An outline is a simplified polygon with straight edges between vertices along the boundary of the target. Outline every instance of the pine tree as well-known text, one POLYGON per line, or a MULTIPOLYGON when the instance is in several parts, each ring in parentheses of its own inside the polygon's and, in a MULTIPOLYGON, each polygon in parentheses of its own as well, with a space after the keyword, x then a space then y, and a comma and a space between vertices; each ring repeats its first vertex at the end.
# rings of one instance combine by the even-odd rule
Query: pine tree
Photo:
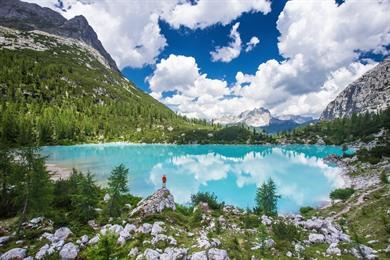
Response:
POLYGON ((276 186, 271 177, 268 181, 269 182, 264 182, 258 189, 256 195, 256 202, 257 210, 263 214, 270 216, 276 215, 277 213, 277 202, 280 197, 276 192, 276 186))
POLYGON ((89 172, 84 176, 83 174, 76 171, 74 171, 72 175, 72 189, 74 189, 71 196, 71 203, 73 210, 74 216, 82 222, 85 223, 96 216, 96 212, 95 209, 97 205, 98 201, 98 189, 93 178, 93 175, 89 172))
POLYGON ((108 204, 108 212, 109 216, 114 217, 116 217, 120 215, 120 210, 122 206, 121 195, 126 192, 128 191, 127 183, 128 181, 127 179, 129 171, 123 164, 118 165, 120 166, 115 167, 112 171, 110 176, 108 179, 108 183, 110 196, 110 200, 108 204))
POLYGON ((21 206, 19 221, 19 225, 17 233, 19 234, 22 223, 26 220, 27 216, 35 214, 40 215, 45 214, 48 210, 52 200, 53 190, 53 185, 50 179, 49 173, 45 167, 45 158, 40 156, 36 148, 24 148, 19 152, 20 164, 17 171, 16 171, 14 183, 15 183, 16 196, 17 202, 18 200, 21 206))

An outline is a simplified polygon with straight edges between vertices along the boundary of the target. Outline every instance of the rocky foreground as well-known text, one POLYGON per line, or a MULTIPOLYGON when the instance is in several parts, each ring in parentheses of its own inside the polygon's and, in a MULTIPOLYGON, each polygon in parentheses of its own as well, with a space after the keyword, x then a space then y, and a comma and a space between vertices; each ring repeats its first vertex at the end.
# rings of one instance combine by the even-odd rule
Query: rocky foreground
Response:
POLYGON ((5 247, 9 250, 0 256, 0 260, 17 259, 92 259, 88 254, 93 251, 97 252, 111 242, 120 255, 111 259, 190 259, 194 260, 209 259, 221 260, 228 259, 253 259, 318 258, 376 259, 389 256, 390 252, 390 242, 389 237, 381 237, 381 241, 372 239, 365 244, 354 233, 339 222, 340 218, 334 216, 334 211, 326 218, 316 214, 309 216, 294 215, 270 217, 266 216, 257 216, 226 204, 220 211, 211 210, 207 203, 202 203, 191 212, 184 214, 178 207, 168 189, 162 188, 149 197, 139 202, 133 209, 129 210, 128 217, 114 220, 110 218, 109 223, 99 225, 96 220, 89 221, 88 231, 84 235, 79 231, 74 231, 67 227, 53 228, 53 222, 43 217, 34 218, 23 224, 24 228, 37 235, 36 241, 16 240, 13 233, 0 237, 0 249, 5 247), (372 247, 377 245, 384 247, 378 250, 372 247))

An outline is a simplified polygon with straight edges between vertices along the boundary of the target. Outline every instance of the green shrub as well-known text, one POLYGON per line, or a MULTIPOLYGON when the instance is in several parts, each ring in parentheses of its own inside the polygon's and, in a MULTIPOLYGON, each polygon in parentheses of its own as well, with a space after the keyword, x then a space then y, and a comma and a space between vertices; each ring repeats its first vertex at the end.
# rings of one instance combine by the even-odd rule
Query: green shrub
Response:
POLYGON ((295 241, 300 239, 300 233, 298 229, 294 224, 286 223, 282 221, 278 221, 280 222, 277 222, 272 225, 272 229, 276 237, 280 240, 295 241))
POLYGON ((99 242, 95 245, 91 247, 89 247, 83 252, 83 256, 87 259, 105 260, 108 259, 117 259, 121 258, 121 253, 118 245, 117 244, 117 237, 112 234, 107 234, 109 235, 101 236, 99 242))
POLYGON ((215 210, 219 210, 223 208, 224 204, 223 202, 221 203, 218 202, 217 197, 214 193, 206 192, 198 192, 198 193, 191 196, 192 205, 195 206, 197 206, 200 202, 204 202, 207 203, 210 208, 211 209, 215 210))
POLYGON ((248 229, 255 228, 259 227, 260 223, 259 218, 257 215, 251 214, 245 214, 243 217, 243 223, 245 228, 248 229))
POLYGON ((389 184, 389 180, 387 175, 385 171, 383 170, 380 175, 380 179, 383 184, 389 184))
POLYGON ((314 211, 314 208, 309 206, 305 206, 307 207, 301 207, 300 209, 300 213, 303 215, 307 215, 313 211, 314 211))
POLYGON ((343 200, 344 201, 351 197, 352 195, 355 191, 353 188, 340 188, 335 190, 330 193, 330 197, 332 200, 339 199, 343 200))

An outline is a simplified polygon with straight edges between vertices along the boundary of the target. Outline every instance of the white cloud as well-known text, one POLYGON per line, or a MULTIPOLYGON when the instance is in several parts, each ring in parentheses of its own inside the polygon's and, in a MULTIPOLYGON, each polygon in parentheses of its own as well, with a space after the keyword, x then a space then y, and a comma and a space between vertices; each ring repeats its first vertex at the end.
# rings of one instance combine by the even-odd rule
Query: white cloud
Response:
POLYGON ((239 17, 242 13, 253 12, 261 12, 265 15, 271 11, 271 5, 270 1, 264 0, 247 0, 243 1, 235 0, 220 1, 208 0, 199 0, 194 3, 189 1, 185 1, 181 4, 176 5, 174 9, 170 12, 165 13, 163 17, 169 24, 175 28, 179 28, 180 26, 184 26, 193 29, 201 28, 202 29, 215 24, 227 25, 233 20, 239 17))
POLYGON ((251 41, 247 42, 245 50, 245 52, 248 52, 252 50, 260 41, 258 37, 254 36, 249 40, 251 41))
POLYGON ((212 61, 217 62, 215 61, 220 61, 228 63, 229 62, 240 55, 242 46, 241 47, 242 43, 238 29, 240 22, 239 24, 238 22, 233 25, 230 34, 230 38, 232 39, 232 43, 231 41, 228 46, 221 47, 217 47, 214 51, 210 52, 211 58, 212 56, 212 61))
POLYGON ((216 24, 227 24, 245 12, 261 12, 266 13, 270 11, 270 3, 265 0, 231 1, 219 1, 199 0, 194 5, 188 2, 181 0, 174 0, 128 1, 92 0, 61 0, 63 7, 59 9, 58 0, 24 0, 54 9, 69 19, 77 15, 84 15, 97 34, 103 45, 117 63, 120 68, 128 66, 135 68, 140 68, 146 65, 155 64, 157 57, 168 44, 166 38, 162 34, 158 23, 159 19, 163 19, 176 28, 181 25, 185 26, 192 29, 199 28, 204 28, 216 24), (189 24, 187 18, 191 20, 189 24))

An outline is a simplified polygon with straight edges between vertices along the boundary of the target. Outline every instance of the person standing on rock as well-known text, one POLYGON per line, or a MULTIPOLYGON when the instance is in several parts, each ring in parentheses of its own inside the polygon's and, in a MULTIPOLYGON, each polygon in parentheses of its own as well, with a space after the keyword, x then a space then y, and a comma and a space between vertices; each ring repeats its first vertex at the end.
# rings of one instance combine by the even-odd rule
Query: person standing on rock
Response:
POLYGON ((166 175, 163 175, 162 178, 162 187, 165 188, 166 188, 166 183, 167 179, 166 175))

